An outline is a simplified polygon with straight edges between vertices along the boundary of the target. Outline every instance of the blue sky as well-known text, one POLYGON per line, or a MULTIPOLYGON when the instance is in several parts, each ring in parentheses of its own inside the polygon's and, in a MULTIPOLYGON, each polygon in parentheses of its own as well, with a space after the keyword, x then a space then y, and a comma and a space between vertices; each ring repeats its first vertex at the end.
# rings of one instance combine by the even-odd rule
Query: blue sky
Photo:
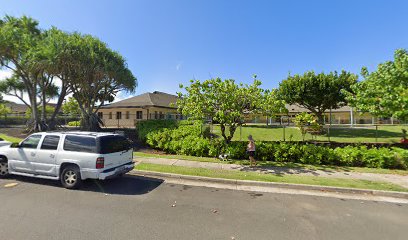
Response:
POLYGON ((122 54, 127 59, 129 67, 140 82, 136 94, 156 90, 174 93, 179 90, 178 83, 186 83, 193 78, 203 80, 212 77, 233 78, 240 82, 250 83, 255 72, 265 88, 274 88, 290 73, 302 73, 308 70, 320 71, 347 70, 359 74, 362 66, 366 66, 372 70, 380 63, 391 59, 396 48, 408 48, 408 27, 406 13, 408 1, 363 1, 340 1, 310 0, 306 1, 216 0, 196 0, 92 1, 54 1, 0 0, 0 15, 8 14, 16 16, 27 15, 39 20, 41 28, 47 28, 53 25, 65 31, 77 31, 94 35, 122 54))

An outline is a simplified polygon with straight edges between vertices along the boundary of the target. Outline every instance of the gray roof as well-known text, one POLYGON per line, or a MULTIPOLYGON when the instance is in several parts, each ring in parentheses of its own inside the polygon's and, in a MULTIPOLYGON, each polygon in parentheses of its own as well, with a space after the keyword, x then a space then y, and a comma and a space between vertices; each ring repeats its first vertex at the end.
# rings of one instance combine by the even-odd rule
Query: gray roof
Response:
MULTIPOLYGON (((305 108, 294 104, 295 105, 292 105, 286 104, 286 108, 288 109, 289 113, 295 113, 306 112, 310 112, 309 110, 305 108)), ((337 109, 332 109, 332 112, 349 112, 351 111, 351 107, 347 106, 344 106, 337 109)), ((329 112, 331 110, 328 110, 325 112, 329 112)))
POLYGON ((162 92, 156 91, 152 93, 149 92, 116 102, 102 107, 100 108, 124 108, 147 107, 154 107, 152 106, 159 107, 172 108, 176 109, 176 107, 175 106, 171 106, 172 102, 175 105, 177 100, 178 96, 162 92))
MULTIPOLYGON (((25 113, 30 108, 24 104, 17 103, 8 101, 9 102, 5 102, 4 105, 10 108, 13 114, 14 113, 25 113)), ((46 106, 56 107, 57 104, 53 103, 47 103, 46 106)))
POLYGON ((14 113, 25 113, 27 111, 28 107, 24 104, 20 104, 12 102, 7 102, 3 104, 6 104, 4 105, 10 108, 13 114, 14 113))

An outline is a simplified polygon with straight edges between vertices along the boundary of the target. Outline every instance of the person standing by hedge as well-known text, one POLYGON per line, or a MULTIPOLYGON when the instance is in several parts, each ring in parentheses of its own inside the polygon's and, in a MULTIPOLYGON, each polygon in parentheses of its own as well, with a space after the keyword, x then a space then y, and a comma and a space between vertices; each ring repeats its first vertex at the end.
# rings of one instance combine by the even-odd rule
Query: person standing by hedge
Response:
POLYGON ((248 143, 247 149, 249 156, 250 164, 251 168, 252 166, 256 166, 256 161, 254 157, 255 155, 255 149, 256 151, 255 143, 251 134, 250 136, 249 134, 248 138, 249 142, 248 143))

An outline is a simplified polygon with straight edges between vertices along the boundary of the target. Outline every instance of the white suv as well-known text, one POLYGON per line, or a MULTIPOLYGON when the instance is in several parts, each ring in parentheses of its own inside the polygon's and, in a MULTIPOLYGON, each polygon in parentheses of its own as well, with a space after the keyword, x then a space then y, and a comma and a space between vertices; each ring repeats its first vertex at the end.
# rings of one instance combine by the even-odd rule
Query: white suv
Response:
POLYGON ((131 142, 121 135, 110 133, 82 132, 44 132, 30 135, 20 143, 0 147, 0 178, 11 174, 57 180, 59 179, 64 187, 72 189, 80 186, 82 180, 89 179, 98 179, 102 180, 122 175, 130 171, 134 168, 133 157, 133 151, 131 142))

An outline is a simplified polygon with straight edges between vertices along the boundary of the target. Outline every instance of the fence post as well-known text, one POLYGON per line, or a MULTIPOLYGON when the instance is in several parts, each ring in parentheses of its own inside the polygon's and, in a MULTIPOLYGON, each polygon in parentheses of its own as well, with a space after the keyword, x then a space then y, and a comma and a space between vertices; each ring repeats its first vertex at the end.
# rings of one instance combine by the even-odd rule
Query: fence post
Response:
POLYGON ((331 141, 330 136, 330 124, 328 128, 327 129, 327 133, 329 143, 331 141))
POLYGON ((283 141, 285 142, 286 141, 285 136, 285 124, 281 125, 283 126, 283 141))
POLYGON ((242 141, 242 125, 240 125, 240 141, 242 141))
POLYGON ((378 125, 375 125, 376 129, 375 134, 376 144, 378 141, 378 125))

